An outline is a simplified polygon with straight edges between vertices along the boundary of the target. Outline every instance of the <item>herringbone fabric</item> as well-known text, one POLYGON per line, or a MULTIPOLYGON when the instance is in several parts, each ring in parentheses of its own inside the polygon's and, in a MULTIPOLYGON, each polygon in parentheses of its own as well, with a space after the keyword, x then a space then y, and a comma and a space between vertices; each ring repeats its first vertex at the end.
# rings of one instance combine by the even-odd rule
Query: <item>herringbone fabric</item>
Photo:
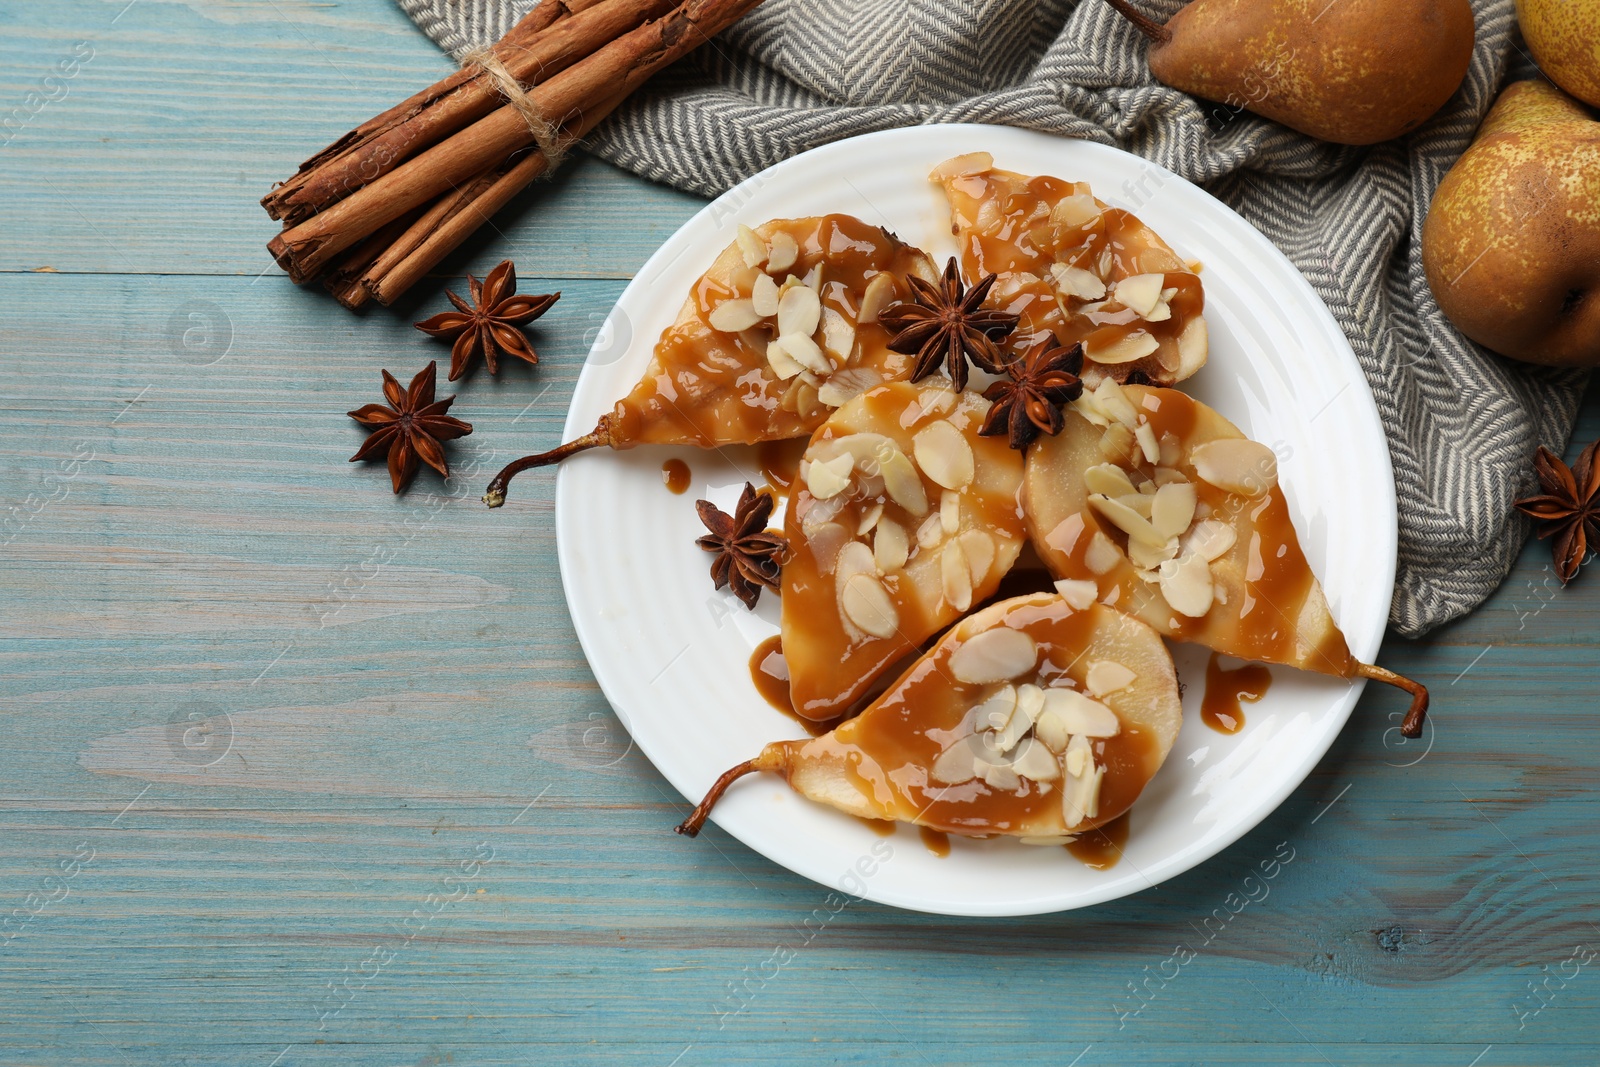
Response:
MULTIPOLYGON (((1361 361, 1387 429, 1400 503, 1399 569, 1390 622, 1403 634, 1416 635, 1476 607, 1503 579, 1528 532, 1510 502, 1531 487, 1530 459, 1538 443, 1560 450, 1570 431, 1586 375, 1537 369, 1495 357, 1462 338, 1442 317, 1422 272, 1417 239, 1433 189, 1467 144, 1515 58, 1521 69, 1512 0, 1475 0, 1478 45, 1463 88, 1433 121, 1402 140, 1364 149, 1327 145, 1246 113, 1235 114, 1157 84, 1146 69, 1143 39, 1099 0, 768 0, 736 26, 662 75, 596 131, 588 150, 640 175, 709 197, 795 153, 847 136, 911 124, 952 121, 1000 123, 1117 145, 1201 184, 1252 222, 1289 256, 1332 310, 1361 361)), ((454 55, 493 40, 531 6, 531 0, 396 0, 428 35, 454 55)), ((1144 0, 1145 11, 1164 19, 1181 6, 1180 0, 1144 0)))

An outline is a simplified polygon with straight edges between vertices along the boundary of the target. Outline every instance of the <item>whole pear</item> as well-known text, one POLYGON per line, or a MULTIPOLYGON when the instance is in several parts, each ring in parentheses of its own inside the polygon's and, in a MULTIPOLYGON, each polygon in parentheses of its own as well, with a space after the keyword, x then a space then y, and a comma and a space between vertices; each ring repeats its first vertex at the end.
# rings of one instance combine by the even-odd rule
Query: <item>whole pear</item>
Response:
POLYGON ((1544 81, 1521 81, 1506 87, 1482 124, 1476 139, 1445 177, 1434 196, 1422 233, 1422 259, 1428 280, 1443 313, 1469 338, 1503 355, 1533 363, 1561 366, 1600 366, 1600 126, 1580 103, 1544 81))
POLYGON ((1516 9, 1523 35, 1543 73, 1568 93, 1596 106, 1600 106, 1600 0, 1517 0, 1516 9))
POLYGON ((1469 0, 1193 0, 1162 26, 1137 11, 1128 0, 1106 0, 1152 40, 1147 62, 1158 81, 1199 97, 1246 109, 1314 137, 1343 144, 1366 145, 1391 139, 1419 127, 1451 98, 1468 71, 1474 38, 1474 20, 1469 0))

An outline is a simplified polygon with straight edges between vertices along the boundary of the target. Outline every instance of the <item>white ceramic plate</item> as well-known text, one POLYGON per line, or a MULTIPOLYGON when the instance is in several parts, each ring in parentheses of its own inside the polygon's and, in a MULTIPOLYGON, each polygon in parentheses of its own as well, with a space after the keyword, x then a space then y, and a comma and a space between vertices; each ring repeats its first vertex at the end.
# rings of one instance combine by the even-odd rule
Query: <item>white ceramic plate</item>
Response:
MULTIPOLYGON (((1211 342, 1210 364, 1184 387, 1279 453, 1282 482, 1301 538, 1354 654, 1370 663, 1380 643, 1390 602, 1396 551, 1396 517, 1391 466, 1377 411, 1353 353, 1327 309, 1289 261, 1242 218, 1199 188, 1148 161, 1104 146, 1003 127, 944 125, 892 130, 843 141, 795 157, 745 181, 697 213, 649 260, 622 295, 582 371, 566 426, 566 439, 585 433, 640 378, 657 335, 674 319, 690 283, 734 236, 736 225, 837 211, 887 227, 942 261, 955 250, 943 194, 925 180, 931 166, 952 155, 985 149, 1003 169, 1089 181, 1100 199, 1135 211, 1185 257, 1201 259, 1211 342)), ((777 598, 766 592, 754 614, 711 586, 693 501, 704 496, 730 511, 745 480, 763 485, 752 450, 594 450, 566 462, 559 475, 556 512, 560 566, 575 627, 599 684, 639 746, 685 799, 685 813, 720 773, 776 739, 804 736, 797 724, 766 705, 751 683, 746 663, 757 643, 777 631, 777 598), (661 464, 674 455, 690 463, 691 490, 678 497, 663 487, 661 464)), ((712 820, 751 848, 822 885, 899 907, 958 915, 1019 915, 1078 908, 1139 891, 1198 864, 1238 839, 1277 806, 1310 772, 1345 722, 1362 686, 1282 668, 1238 735, 1220 735, 1197 720, 1207 653, 1182 645, 1174 653, 1187 688, 1184 727, 1169 759, 1132 811, 1130 837, 1123 860, 1107 871, 1090 870, 1062 849, 957 839, 944 859, 926 850, 913 827, 883 839, 859 821, 800 798, 774 776, 747 777, 719 803, 712 820)), ((712 847, 684 839, 678 848, 712 847)))

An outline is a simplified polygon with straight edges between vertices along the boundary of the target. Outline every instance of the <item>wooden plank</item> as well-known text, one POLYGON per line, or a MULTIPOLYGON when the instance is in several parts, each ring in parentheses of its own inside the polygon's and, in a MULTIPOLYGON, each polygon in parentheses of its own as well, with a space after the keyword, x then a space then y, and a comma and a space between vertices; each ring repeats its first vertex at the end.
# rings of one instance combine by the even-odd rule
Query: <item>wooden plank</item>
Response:
MULTIPOLYGON (((409 326, 444 303, 434 282, 401 309, 354 316, 262 269, 259 189, 331 134, 446 68, 387 2, 163 3, 64 5, 25 0, 0 13, 0 91, 17 101, 78 40, 93 40, 95 59, 0 152, 0 295, 9 307, 0 406, 0 736, 0 914, 1 1062, 25 1064, 773 1063, 1590 1064, 1600 1030, 1600 984, 1582 953, 1600 948, 1593 724, 1599 590, 1589 573, 1564 591, 1546 585, 1547 548, 1532 544, 1486 608, 1422 641, 1388 641, 1381 661, 1435 687, 1434 733, 1419 745, 1396 745, 1399 695, 1374 689, 1315 773, 1278 811, 1217 859, 1140 895, 1074 914, 986 922, 923 916, 840 898, 757 857, 714 828, 692 843, 669 832, 687 805, 628 743, 594 685, 568 622, 554 558, 552 479, 532 475, 498 514, 475 503, 487 475, 507 458, 555 442, 587 341, 633 268, 697 203, 591 163, 576 168, 515 222, 447 266, 451 274, 515 255, 527 290, 561 287, 563 299, 533 333, 543 363, 456 383, 457 412, 477 428, 451 451, 459 474, 393 497, 382 470, 346 464, 363 435, 342 413, 376 396, 379 367, 407 375, 447 351, 409 326), (1264 893, 1244 880, 1283 847, 1294 854, 1264 893)), ((1600 397, 1590 393, 1577 440, 1600 437, 1600 397)))

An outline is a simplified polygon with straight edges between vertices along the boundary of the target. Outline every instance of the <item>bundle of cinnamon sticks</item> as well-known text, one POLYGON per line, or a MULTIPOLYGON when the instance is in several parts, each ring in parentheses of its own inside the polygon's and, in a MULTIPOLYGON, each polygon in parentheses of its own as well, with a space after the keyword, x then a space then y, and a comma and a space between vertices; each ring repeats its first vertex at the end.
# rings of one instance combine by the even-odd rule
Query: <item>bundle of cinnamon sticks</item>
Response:
POLYGON ((262 202, 269 215, 285 224, 267 248, 296 283, 319 281, 346 307, 357 308, 374 299, 386 306, 416 282, 527 185, 559 163, 564 152, 654 74, 738 19, 761 0, 542 0, 505 37, 450 76, 352 130, 301 165, 297 174, 274 188, 262 202))

